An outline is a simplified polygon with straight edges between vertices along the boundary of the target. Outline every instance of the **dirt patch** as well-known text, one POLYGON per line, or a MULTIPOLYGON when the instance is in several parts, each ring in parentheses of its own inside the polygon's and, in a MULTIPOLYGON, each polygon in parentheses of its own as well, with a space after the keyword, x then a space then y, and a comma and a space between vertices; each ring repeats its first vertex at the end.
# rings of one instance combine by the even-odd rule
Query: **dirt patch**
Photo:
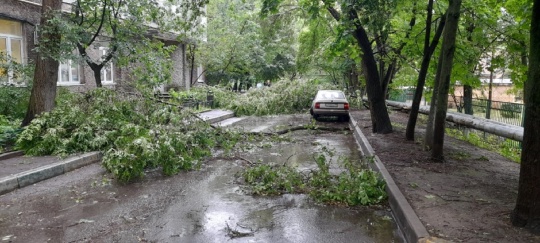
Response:
POLYGON ((419 139, 423 138, 423 124, 419 124, 417 128, 417 141, 405 141, 405 129, 408 118, 408 114, 396 111, 392 111, 390 115, 395 132, 386 135, 372 134, 369 110, 351 112, 378 156, 386 167, 430 234, 433 236, 457 242, 540 242, 540 236, 532 234, 525 230, 511 226, 510 214, 514 207, 517 195, 519 172, 519 164, 511 161, 494 152, 479 148, 469 143, 446 136, 444 150, 446 163, 435 163, 430 160, 430 152, 423 150, 419 139))

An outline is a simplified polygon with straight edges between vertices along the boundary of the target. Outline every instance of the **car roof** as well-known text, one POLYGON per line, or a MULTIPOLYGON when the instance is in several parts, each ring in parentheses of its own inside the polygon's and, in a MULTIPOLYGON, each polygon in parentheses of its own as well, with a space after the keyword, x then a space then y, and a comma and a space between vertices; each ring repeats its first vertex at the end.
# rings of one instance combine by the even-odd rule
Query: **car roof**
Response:
POLYGON ((338 90, 320 90, 317 92, 342 92, 344 91, 338 90))
POLYGON ((339 90, 319 90, 316 96, 317 97, 320 99, 346 99, 345 95, 344 95, 343 91, 339 90), (335 95, 330 95, 334 97, 326 97, 330 94, 334 94, 335 95), (337 98, 336 96, 337 93, 337 98))

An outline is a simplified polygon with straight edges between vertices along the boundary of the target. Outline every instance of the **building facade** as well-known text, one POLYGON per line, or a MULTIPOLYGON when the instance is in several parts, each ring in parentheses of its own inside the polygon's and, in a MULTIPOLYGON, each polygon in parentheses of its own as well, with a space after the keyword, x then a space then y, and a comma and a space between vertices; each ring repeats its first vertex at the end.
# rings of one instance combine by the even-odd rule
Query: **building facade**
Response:
MULTIPOLYGON (((5 55, 9 56, 11 61, 23 64, 28 64, 33 62, 37 56, 34 49, 38 41, 36 27, 39 25, 41 13, 41 0, 0 0, 0 52, 5 55)), ((96 87, 93 73, 86 63, 77 61, 65 60, 59 65, 58 70, 59 70, 57 83, 59 87, 65 87, 73 91, 85 91, 96 87)), ((173 70, 170 70, 172 75, 172 83, 159 87, 157 91, 164 92, 171 88, 178 89, 190 89, 192 77, 190 66, 186 57, 186 44, 177 41, 173 38, 154 37, 164 42, 167 45, 174 45, 177 47, 171 57, 174 63, 173 70)), ((117 89, 122 89, 130 87, 130 67, 118 67, 114 62, 110 62, 103 69, 101 75, 102 86, 117 89)), ((90 48, 89 56, 99 57, 105 54, 107 50, 106 47, 100 46, 101 47, 90 48)), ((14 83, 13 76, 9 74, 10 70, 0 70, 2 78, 1 83, 14 83)), ((73 0, 64 0, 63 11, 70 11, 73 0)))

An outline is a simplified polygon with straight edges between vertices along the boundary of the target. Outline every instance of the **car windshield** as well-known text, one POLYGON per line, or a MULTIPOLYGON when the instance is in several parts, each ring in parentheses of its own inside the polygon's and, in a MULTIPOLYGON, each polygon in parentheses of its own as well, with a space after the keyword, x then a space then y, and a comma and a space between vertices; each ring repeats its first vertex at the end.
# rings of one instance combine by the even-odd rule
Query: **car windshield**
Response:
POLYGON ((345 99, 343 92, 339 91, 319 91, 318 98, 319 99, 345 99))

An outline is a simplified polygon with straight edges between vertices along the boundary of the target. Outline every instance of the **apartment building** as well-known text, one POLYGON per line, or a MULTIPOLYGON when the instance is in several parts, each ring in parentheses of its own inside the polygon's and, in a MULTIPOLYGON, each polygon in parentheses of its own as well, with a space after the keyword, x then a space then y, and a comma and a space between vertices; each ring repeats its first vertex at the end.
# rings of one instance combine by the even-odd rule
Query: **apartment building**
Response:
MULTIPOLYGON (((34 49, 38 41, 37 36, 36 28, 39 24, 41 13, 41 0, 0 0, 0 52, 9 55, 12 61, 24 64, 31 63, 36 57, 36 53, 34 49)), ((177 47, 171 57, 174 63, 172 72, 172 83, 159 88, 163 92, 170 88, 183 89, 189 89, 192 83, 192 80, 202 76, 196 71, 192 73, 192 68, 186 56, 186 44, 181 42, 177 41, 174 35, 162 35, 156 34, 154 38, 161 40, 167 45, 174 45, 177 47)), ((66 87, 73 91, 83 91, 96 87, 93 73, 86 63, 78 61, 64 60, 58 67, 59 73, 57 82, 58 86, 66 87)), ((120 89, 127 86, 132 79, 130 75, 130 67, 119 67, 114 62, 110 62, 103 69, 101 75, 101 81, 104 87, 120 89)), ((106 44, 101 43, 99 47, 90 48, 90 56, 99 57, 107 52, 106 44)), ((63 7, 63 11, 70 11, 73 0, 64 0, 63 7)), ((5 83, 13 83, 14 81, 10 75, 0 75, 4 77, 0 82, 5 83)), ((3 70, 3 72, 9 72, 9 70, 3 70)))

